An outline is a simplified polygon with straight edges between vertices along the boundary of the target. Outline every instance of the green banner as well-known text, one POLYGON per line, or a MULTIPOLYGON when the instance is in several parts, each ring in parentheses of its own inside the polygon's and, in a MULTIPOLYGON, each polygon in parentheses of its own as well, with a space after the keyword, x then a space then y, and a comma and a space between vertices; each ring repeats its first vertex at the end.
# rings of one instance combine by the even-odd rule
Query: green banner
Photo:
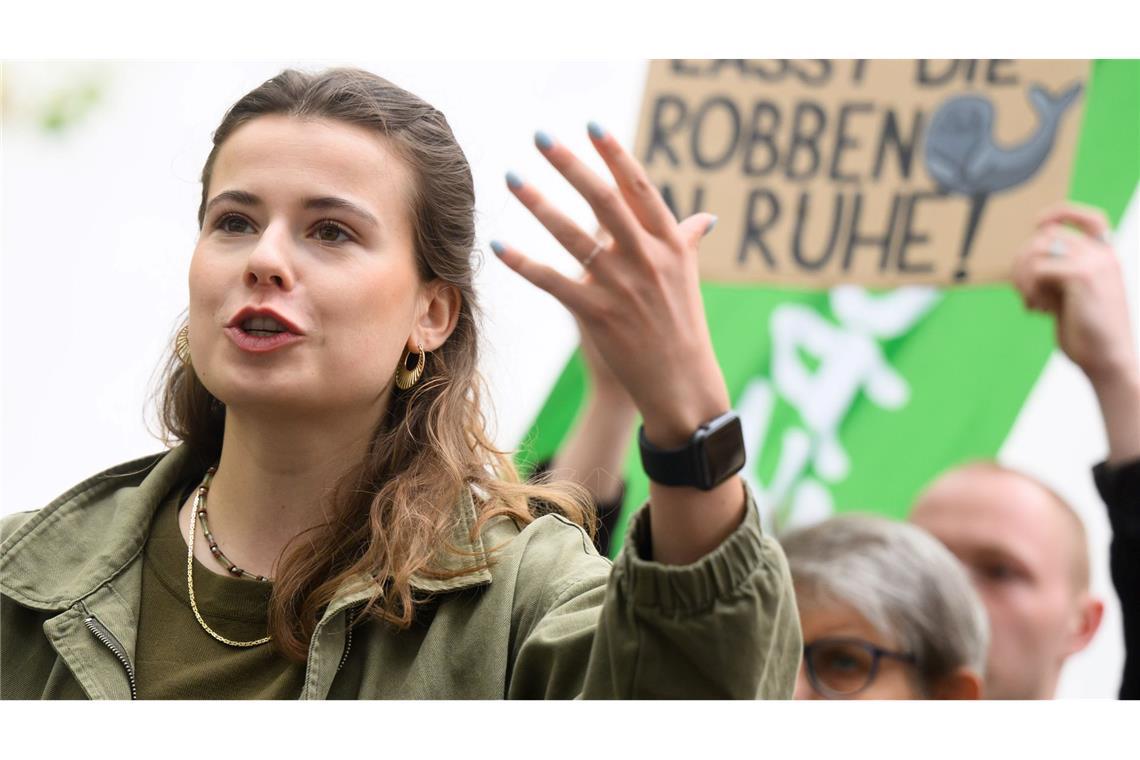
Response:
MULTIPOLYGON (((992 286, 941 290, 925 287, 906 287, 878 293, 850 285, 822 291, 704 284, 702 289, 712 340, 734 404, 744 423, 749 459, 745 475, 759 495, 767 523, 783 526, 844 511, 867 511, 903 518, 917 492, 941 471, 965 460, 995 457, 1055 345, 1049 318, 1027 313, 1011 286, 992 286)), ((1103 208, 1117 224, 1140 181, 1140 60, 1102 60, 1093 63, 1069 195, 1070 199, 1103 208)), ((577 350, 561 373, 517 454, 522 470, 556 453, 584 404, 586 371, 577 350)), ((625 467, 627 490, 619 536, 633 510, 647 499, 648 484, 632 439, 625 467)))

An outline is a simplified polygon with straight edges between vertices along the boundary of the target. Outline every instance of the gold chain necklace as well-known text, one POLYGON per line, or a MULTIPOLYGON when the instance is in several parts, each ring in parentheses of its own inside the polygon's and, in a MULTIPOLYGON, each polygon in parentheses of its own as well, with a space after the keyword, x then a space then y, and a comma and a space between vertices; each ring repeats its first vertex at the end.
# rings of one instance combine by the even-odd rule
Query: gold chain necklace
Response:
POLYGON ((193 565, 195 538, 195 527, 199 510, 204 508, 210 482, 217 468, 211 467, 208 471, 197 491, 192 509, 189 531, 189 541, 187 565, 187 580, 190 604, 197 621, 205 631, 217 640, 230 646, 239 647, 250 647, 260 645, 271 641, 271 635, 252 641, 235 641, 222 636, 209 627, 199 612, 196 602, 193 583, 193 565))

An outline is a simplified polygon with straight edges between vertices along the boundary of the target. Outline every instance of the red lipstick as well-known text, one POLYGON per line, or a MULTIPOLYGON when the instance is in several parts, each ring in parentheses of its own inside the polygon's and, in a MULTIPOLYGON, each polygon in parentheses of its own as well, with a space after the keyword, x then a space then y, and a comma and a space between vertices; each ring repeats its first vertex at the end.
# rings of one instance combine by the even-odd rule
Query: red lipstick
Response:
POLYGON ((246 306, 233 316, 223 331, 239 349, 252 353, 266 353, 300 341, 305 333, 294 323, 270 308, 246 306))

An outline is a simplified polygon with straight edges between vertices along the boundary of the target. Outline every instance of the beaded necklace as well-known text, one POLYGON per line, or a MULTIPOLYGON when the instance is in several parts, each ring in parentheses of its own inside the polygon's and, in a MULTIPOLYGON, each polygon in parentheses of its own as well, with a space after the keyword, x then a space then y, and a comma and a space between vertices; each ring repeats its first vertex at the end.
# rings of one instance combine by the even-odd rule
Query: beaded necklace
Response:
POLYGON ((187 578, 189 598, 192 610, 201 627, 215 639, 230 646, 239 647, 252 647, 271 641, 271 635, 252 641, 235 641, 222 636, 209 627, 202 617, 196 603, 193 582, 193 568, 195 525, 199 517, 202 516, 203 528, 211 547, 211 553, 236 576, 244 576, 267 582, 272 580, 263 576, 257 576, 242 570, 225 558, 209 533, 205 519, 205 505, 211 479, 216 471, 216 467, 210 467, 197 491, 192 509, 189 531, 189 542, 187 564, 187 578))

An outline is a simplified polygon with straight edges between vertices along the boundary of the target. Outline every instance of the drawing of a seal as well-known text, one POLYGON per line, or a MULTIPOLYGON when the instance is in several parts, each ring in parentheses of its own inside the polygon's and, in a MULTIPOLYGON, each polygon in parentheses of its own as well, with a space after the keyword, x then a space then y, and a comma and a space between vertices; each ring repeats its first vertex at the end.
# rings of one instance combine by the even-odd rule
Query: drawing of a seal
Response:
POLYGON ((1029 100, 1038 114, 1037 130, 1018 147, 1004 148, 996 144, 993 136, 994 106, 986 97, 970 94, 953 97, 944 102, 933 115, 925 140, 925 165, 930 175, 944 191, 970 196, 986 195, 1003 191, 1024 183, 1034 175, 1044 163, 1053 146, 1062 115, 1077 98, 1082 88, 1079 81, 1056 97, 1051 97, 1041 85, 1034 85, 1029 91, 1029 100))

